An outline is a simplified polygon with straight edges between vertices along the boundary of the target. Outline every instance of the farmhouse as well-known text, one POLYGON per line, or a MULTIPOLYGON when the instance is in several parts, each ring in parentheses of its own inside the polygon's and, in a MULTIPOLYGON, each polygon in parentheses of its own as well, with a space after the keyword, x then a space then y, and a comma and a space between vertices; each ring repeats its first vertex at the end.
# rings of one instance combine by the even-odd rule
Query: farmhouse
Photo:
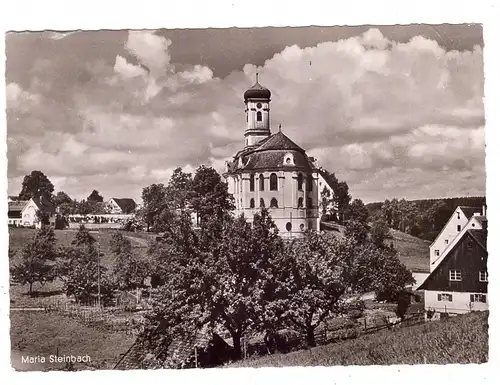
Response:
POLYGON ((476 310, 488 310, 487 285, 488 280, 487 265, 487 259, 488 255, 486 247, 487 229, 486 218, 479 217, 470 219, 470 228, 463 229, 446 250, 427 279, 422 284, 419 289, 425 291, 425 310, 434 310, 440 313, 458 314, 476 310), (481 227, 474 229, 471 224, 481 223, 481 227), (472 223, 473 219, 478 221, 472 223))
POLYGON ((309 229, 319 231, 320 227, 320 210, 321 194, 324 188, 328 189, 333 197, 333 189, 331 183, 325 177, 315 159, 308 156, 304 150, 283 133, 280 126, 278 132, 271 133, 270 116, 271 91, 258 83, 258 75, 256 83, 244 93, 246 124, 243 149, 236 153, 231 160, 226 162, 226 167, 223 175, 228 184, 229 191, 234 196, 237 216, 243 214, 249 220, 262 208, 268 209, 282 236, 293 238, 302 236, 303 232, 309 229))
POLYGON ((36 213, 39 211, 49 216, 49 221, 54 222, 55 209, 52 203, 45 199, 40 197, 34 197, 27 201, 17 201, 13 200, 8 203, 8 221, 9 225, 18 227, 22 226, 31 227, 31 226, 40 227, 41 225, 36 213))
POLYGON ((136 202, 130 198, 111 198, 108 202, 108 206, 111 214, 131 214, 136 210, 137 206, 136 202))

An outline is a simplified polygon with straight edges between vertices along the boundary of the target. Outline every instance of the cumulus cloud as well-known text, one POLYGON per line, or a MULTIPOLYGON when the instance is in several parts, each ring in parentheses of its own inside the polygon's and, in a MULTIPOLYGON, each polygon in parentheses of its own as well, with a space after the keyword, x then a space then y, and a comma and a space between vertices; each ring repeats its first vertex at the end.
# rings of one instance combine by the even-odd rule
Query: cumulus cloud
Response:
POLYGON ((405 43, 390 41, 377 29, 371 29, 359 36, 303 48, 293 44, 271 56, 260 69, 250 63, 223 78, 214 77, 213 69, 199 64, 172 64, 171 41, 151 31, 130 31, 123 45, 124 50, 108 62, 95 58, 76 63, 69 70, 60 59, 35 61, 28 88, 12 82, 7 87, 9 179, 13 193, 17 192, 19 178, 33 169, 40 168, 70 194, 85 196, 89 193, 82 190, 97 188, 110 196, 126 191, 138 197, 142 188, 150 183, 165 182, 176 166, 187 166, 193 170, 200 164, 210 164, 222 171, 224 161, 242 147, 245 120, 242 94, 251 85, 258 69, 260 82, 272 90, 271 117, 274 132, 280 122, 284 132, 319 160, 327 168, 349 183, 354 195, 366 200, 383 199, 388 196, 439 196, 464 194, 471 191, 484 193, 485 176, 484 163, 483 59, 481 47, 468 51, 447 51, 435 41, 416 36, 405 43))

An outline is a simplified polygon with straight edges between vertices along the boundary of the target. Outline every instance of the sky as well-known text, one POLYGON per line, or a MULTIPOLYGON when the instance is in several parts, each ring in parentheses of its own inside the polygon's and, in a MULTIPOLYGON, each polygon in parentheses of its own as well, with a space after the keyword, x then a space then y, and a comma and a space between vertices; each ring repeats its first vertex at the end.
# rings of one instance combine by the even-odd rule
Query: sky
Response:
POLYGON ((321 165, 348 183, 353 197, 369 202, 395 198, 411 199, 485 195, 485 154, 483 92, 484 83, 482 28, 477 25, 411 25, 407 26, 386 26, 126 31, 98 31, 9 33, 6 37, 6 74, 8 169, 9 195, 19 194, 23 177, 33 170, 43 171, 54 184, 56 191, 64 191, 74 198, 83 199, 95 188, 107 199, 114 197, 140 198, 142 188, 153 183, 167 183, 173 169, 180 167, 193 172, 200 164, 211 165, 222 173, 225 161, 243 147, 245 120, 243 94, 255 81, 255 73, 259 72, 259 82, 271 90, 271 129, 275 133, 281 123, 283 132, 318 160, 321 165))

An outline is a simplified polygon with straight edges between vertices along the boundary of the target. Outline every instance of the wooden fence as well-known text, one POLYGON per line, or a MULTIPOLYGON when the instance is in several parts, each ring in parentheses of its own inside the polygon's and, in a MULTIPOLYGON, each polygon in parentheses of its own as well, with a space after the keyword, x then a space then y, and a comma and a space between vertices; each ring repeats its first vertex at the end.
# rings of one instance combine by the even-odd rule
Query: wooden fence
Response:
POLYGON ((97 306, 83 306, 79 304, 55 301, 45 306, 45 311, 58 313, 72 318, 76 318, 90 326, 95 326, 107 328, 111 331, 120 332, 130 335, 136 335, 140 332, 141 322, 135 320, 130 318, 123 318, 121 319, 114 314, 117 308, 105 308, 97 306))

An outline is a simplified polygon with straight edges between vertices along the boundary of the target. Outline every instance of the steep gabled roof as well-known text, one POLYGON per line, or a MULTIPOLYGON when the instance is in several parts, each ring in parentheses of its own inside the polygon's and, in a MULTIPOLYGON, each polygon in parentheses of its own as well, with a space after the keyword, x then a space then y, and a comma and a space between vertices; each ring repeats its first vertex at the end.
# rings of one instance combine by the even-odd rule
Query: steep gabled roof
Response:
POLYGON ((442 265, 449 259, 452 254, 452 252, 460 243, 466 234, 470 235, 479 245, 482 248, 487 252, 486 245, 487 231, 484 229, 470 229, 466 231, 459 234, 460 239, 451 247, 447 249, 446 253, 435 268, 416 290, 425 290, 427 284, 437 273, 442 265))
POLYGON ((54 204, 49 201, 48 200, 41 197, 33 197, 32 200, 41 212, 52 214, 55 210, 54 204))
POLYGON ((133 199, 129 198, 110 198, 113 199, 123 212, 130 212, 134 210, 137 206, 136 202, 133 199))
POLYGON ((276 150, 292 150, 296 151, 305 152, 302 148, 295 143, 287 136, 283 132, 279 131, 279 132, 272 135, 267 138, 260 145, 255 151, 276 150))
POLYGON ((29 201, 14 201, 12 202, 8 202, 8 211, 11 212, 22 211, 28 202, 29 201))

